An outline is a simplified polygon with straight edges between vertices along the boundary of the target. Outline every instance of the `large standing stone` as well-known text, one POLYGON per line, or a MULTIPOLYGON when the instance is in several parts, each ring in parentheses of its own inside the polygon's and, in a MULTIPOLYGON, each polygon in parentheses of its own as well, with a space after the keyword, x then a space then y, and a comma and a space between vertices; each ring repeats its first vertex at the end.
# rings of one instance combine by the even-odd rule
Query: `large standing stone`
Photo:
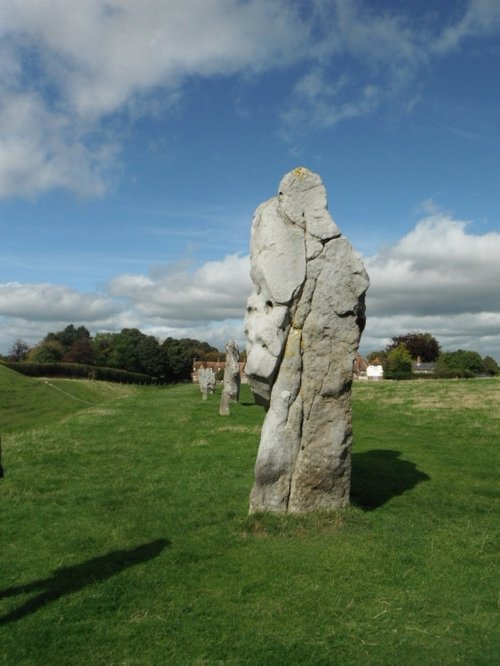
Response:
POLYGON ((255 469, 255 480, 250 499, 250 511, 301 512, 342 508, 349 502, 352 439, 351 394, 353 363, 365 321, 364 296, 370 282, 361 259, 341 233, 328 212, 325 188, 319 176, 304 168, 298 168, 284 176, 280 184, 278 196, 259 206, 253 219, 251 241, 251 274, 254 290, 248 301, 245 322, 247 341, 246 373, 256 400, 267 408, 255 469))

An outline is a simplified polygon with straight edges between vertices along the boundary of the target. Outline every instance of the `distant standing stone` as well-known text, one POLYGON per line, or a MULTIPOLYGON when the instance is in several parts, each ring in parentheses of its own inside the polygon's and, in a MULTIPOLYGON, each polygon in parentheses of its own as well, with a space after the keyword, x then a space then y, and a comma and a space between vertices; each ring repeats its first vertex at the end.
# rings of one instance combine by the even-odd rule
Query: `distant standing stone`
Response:
POLYGON ((234 340, 229 340, 225 348, 226 353, 223 386, 219 411, 220 415, 230 415, 230 402, 239 402, 240 385, 239 350, 238 346, 234 340))
POLYGON ((200 368, 198 371, 198 380, 203 400, 207 400, 208 393, 214 393, 216 385, 216 378, 214 373, 211 368, 200 368))
POLYGON ((219 410, 219 414, 222 416, 229 416, 230 414, 230 402, 229 397, 225 390, 222 390, 220 403, 219 410))
POLYGON ((344 508, 349 502, 352 440, 351 387, 354 360, 365 321, 365 295, 369 282, 362 260, 339 230, 328 211, 325 188, 319 176, 304 168, 299 168, 283 176, 277 196, 259 206, 254 215, 251 236, 251 273, 254 289, 248 301, 245 322, 247 341, 246 373, 256 400, 267 408, 255 468, 255 480, 250 499, 250 511, 298 512, 344 508))
POLYGON ((234 340, 230 340, 226 345, 225 350, 226 354, 224 376, 224 390, 228 395, 231 402, 239 402, 240 384, 239 350, 238 346, 234 340))

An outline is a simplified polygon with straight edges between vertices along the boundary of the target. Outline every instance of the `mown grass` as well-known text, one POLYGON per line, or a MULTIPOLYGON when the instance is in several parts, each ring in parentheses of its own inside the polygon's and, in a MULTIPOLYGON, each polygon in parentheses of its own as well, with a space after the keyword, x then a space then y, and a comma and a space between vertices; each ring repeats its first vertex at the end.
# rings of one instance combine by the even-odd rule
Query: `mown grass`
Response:
POLYGON ((0 363, 0 435, 52 423, 64 417, 93 405, 97 406, 120 397, 126 397, 134 392, 135 386, 85 380, 57 379, 34 379, 13 371, 0 363))
POLYGON ((497 486, 500 390, 499 380, 355 384, 354 393, 353 507, 339 514, 299 517, 247 516, 248 498, 263 411, 253 404, 247 386, 229 418, 218 416, 218 395, 204 403, 196 386, 184 385, 167 388, 142 387, 112 401, 104 388, 105 402, 86 406, 51 425, 29 429, 16 428, 4 437, 5 478, 1 482, 0 617, 0 663, 16 665, 283 664, 497 664, 500 647, 498 624, 498 503, 497 486))

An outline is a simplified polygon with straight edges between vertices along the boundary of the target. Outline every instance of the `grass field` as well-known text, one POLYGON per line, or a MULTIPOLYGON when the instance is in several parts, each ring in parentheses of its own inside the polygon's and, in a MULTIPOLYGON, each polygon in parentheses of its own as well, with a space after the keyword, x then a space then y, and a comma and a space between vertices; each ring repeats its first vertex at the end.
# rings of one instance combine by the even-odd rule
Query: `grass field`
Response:
POLYGON ((353 389, 354 429, 352 507, 340 514, 299 517, 247 516, 248 498, 263 411, 254 405, 247 387, 229 418, 218 416, 218 395, 203 403, 197 386, 127 387, 90 382, 33 380, 15 375, 0 366, 0 418, 5 476, 0 482, 0 665, 203 665, 498 664, 500 655, 498 551, 498 473, 500 430, 500 380, 357 383, 353 389))

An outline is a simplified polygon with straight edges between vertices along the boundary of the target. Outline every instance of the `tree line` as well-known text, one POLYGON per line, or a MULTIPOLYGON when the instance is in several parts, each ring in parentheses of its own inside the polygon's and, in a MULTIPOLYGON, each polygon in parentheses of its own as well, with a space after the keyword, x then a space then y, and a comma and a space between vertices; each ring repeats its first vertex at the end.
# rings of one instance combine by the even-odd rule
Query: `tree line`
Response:
POLYGON ((188 338, 176 339, 169 337, 162 342, 152 335, 147 335, 135 328, 126 328, 117 333, 98 333, 92 336, 86 327, 70 325, 63 330, 49 333, 33 348, 19 338, 14 342, 7 357, 7 361, 37 364, 77 364, 99 368, 104 367, 149 376, 162 383, 178 382, 190 379, 194 359, 207 360, 223 360, 224 355, 208 343, 188 338))
MULTIPOLYGON (((6 360, 12 362, 25 362, 33 364, 76 364, 98 368, 107 368, 150 377, 161 384, 189 380, 192 372, 193 359, 208 361, 224 361, 224 354, 208 343, 188 338, 176 339, 169 337, 162 342, 152 335, 147 335, 135 328, 126 328, 118 333, 97 333, 93 338, 84 326, 69 325, 61 331, 48 333, 34 348, 19 339, 13 343, 6 360)), ((463 350, 443 352, 437 339, 429 333, 413 332, 404 335, 394 336, 384 349, 371 352, 366 359, 370 362, 378 358, 383 365, 385 378, 411 378, 416 361, 432 364, 434 377, 473 377, 483 375, 499 375, 498 363, 490 356, 482 357, 477 351, 463 350)), ((91 376, 104 376, 95 372, 91 376)))
POLYGON ((384 376, 388 378, 403 378, 412 376, 416 363, 431 364, 433 376, 444 378, 467 378, 486 375, 493 376, 499 374, 499 368, 497 362, 490 356, 481 357, 479 353, 475 351, 461 349, 454 351, 442 352, 438 340, 429 333, 413 332, 404 335, 394 336, 384 350, 371 352, 367 357, 369 362, 378 358, 382 364, 384 371, 384 376))

